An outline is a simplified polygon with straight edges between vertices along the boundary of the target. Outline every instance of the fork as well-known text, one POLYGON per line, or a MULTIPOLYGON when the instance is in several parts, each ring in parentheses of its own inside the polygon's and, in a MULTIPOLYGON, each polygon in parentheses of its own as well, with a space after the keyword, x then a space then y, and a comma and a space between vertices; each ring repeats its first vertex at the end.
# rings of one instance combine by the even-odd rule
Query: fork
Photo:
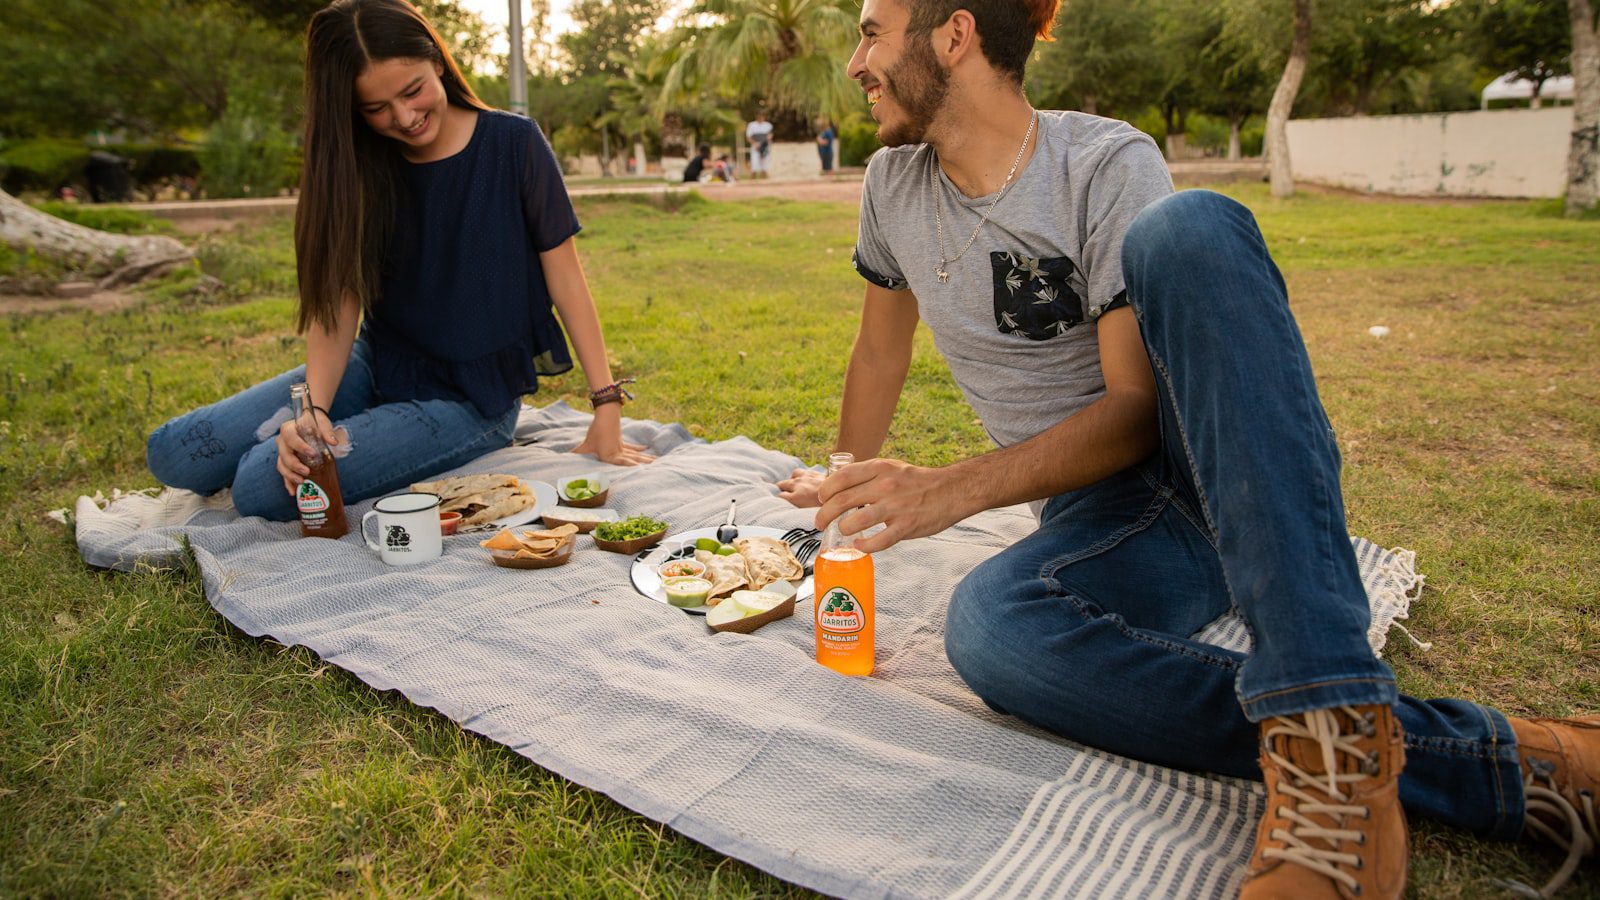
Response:
POLYGON ((798 561, 804 566, 809 567, 820 548, 821 541, 815 538, 810 538, 798 544, 795 554, 798 561))
POLYGON ((814 538, 819 534, 815 529, 803 528, 793 528, 786 532, 781 536, 781 540, 793 547, 800 546, 807 538, 814 538))

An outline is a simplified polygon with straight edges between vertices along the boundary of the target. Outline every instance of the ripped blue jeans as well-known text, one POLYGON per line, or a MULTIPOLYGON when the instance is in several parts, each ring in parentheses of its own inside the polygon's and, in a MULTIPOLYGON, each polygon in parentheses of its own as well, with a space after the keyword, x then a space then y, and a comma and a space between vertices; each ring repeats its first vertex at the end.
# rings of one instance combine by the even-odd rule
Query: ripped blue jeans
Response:
POLYGON ((1267 717, 1344 704, 1393 704, 1406 736, 1400 799, 1410 812, 1502 839, 1515 839, 1523 829, 1524 799, 1514 736, 1503 713, 1464 700, 1421 700, 1398 694, 1390 667, 1373 656, 1365 636, 1371 615, 1347 533, 1340 486, 1340 458, 1279 273, 1247 208, 1212 192, 1185 191, 1153 204, 1136 219, 1124 239, 1123 271, 1160 394, 1161 450, 1144 462, 1095 484, 1049 499, 1038 530, 973 570, 955 589, 947 617, 946 649, 954 668, 989 705, 1081 743, 1164 766, 1259 779, 1257 722, 1267 717), (1256 647, 1249 656, 1193 640, 1191 635, 1233 608, 1251 625, 1256 647))
MULTIPOLYGON (((343 428, 350 440, 350 453, 337 461, 341 490, 347 504, 390 493, 510 444, 520 403, 498 417, 483 417, 471 403, 441 400, 384 403, 373 382, 370 347, 364 339, 357 339, 333 402, 326 407, 337 428, 343 428)), ((147 462, 152 473, 164 484, 208 495, 231 486, 234 505, 242 515, 287 522, 298 517, 295 505, 276 468, 278 427, 288 416, 289 386, 305 379, 303 365, 218 402, 175 418, 154 430, 147 443, 147 462)))

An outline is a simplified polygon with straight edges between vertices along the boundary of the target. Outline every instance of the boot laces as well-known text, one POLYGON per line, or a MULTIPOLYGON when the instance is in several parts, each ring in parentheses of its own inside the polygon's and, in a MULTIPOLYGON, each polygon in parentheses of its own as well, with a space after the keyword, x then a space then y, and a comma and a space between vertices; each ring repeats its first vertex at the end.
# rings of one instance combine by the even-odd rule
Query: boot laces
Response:
POLYGON ((1529 762, 1529 774, 1525 781, 1526 829, 1567 851, 1567 856, 1562 866, 1546 885, 1539 889, 1514 881, 1505 882, 1505 886, 1523 897, 1550 898, 1569 882, 1583 858, 1594 854, 1600 842, 1600 819, 1594 795, 1585 789, 1578 792, 1579 804, 1575 804, 1555 788, 1554 765, 1545 760, 1535 758, 1529 762), (1556 821, 1562 828, 1551 825, 1550 820, 1556 821))
POLYGON ((1279 769, 1276 813, 1293 824, 1291 828, 1274 828, 1269 837, 1286 845, 1262 850, 1263 859, 1278 859, 1311 869, 1339 882, 1358 895, 1361 889, 1357 878, 1341 867, 1360 869, 1364 865, 1358 853, 1340 850, 1344 843, 1365 844, 1362 831, 1344 827, 1351 816, 1364 820, 1370 817, 1370 807, 1353 803, 1347 787, 1378 773, 1377 754, 1364 752, 1355 741, 1377 734, 1373 719, 1348 706, 1341 708, 1355 726, 1354 732, 1346 734, 1333 710, 1314 710, 1292 718, 1277 717, 1265 733, 1266 755, 1279 769), (1308 773, 1285 756, 1272 749, 1274 737, 1312 741, 1321 752, 1322 773, 1308 773), (1340 753, 1361 761, 1354 771, 1341 772, 1337 762, 1340 753), (1329 816, 1334 827, 1316 822, 1310 815, 1329 816))

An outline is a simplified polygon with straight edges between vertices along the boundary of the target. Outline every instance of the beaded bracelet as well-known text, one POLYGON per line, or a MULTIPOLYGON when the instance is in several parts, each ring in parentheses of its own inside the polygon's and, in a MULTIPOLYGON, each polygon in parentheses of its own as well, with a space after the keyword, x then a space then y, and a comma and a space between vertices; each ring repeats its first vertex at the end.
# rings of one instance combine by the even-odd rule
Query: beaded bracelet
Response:
POLYGON ((636 379, 630 378, 625 378, 590 392, 589 397, 592 407, 597 407, 610 403, 624 404, 626 400, 634 400, 634 395, 623 386, 627 384, 636 383, 636 379))

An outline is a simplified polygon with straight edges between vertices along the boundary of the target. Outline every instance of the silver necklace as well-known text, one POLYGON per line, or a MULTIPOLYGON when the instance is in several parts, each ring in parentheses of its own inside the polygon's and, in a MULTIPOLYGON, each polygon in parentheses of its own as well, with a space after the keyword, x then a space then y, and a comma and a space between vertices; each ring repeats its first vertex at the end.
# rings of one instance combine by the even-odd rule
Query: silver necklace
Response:
POLYGON ((980 221, 964 247, 952 257, 947 255, 942 235, 942 218, 941 214, 942 194, 940 190, 938 161, 935 157, 932 173, 932 184, 938 246, 941 261, 934 271, 941 284, 949 281, 948 265, 957 261, 968 251, 989 219, 993 209, 1007 191, 1015 176, 1029 143, 1037 121, 1037 113, 1030 115, 1030 122, 1018 152, 1004 182, 994 198, 985 207, 980 221))

